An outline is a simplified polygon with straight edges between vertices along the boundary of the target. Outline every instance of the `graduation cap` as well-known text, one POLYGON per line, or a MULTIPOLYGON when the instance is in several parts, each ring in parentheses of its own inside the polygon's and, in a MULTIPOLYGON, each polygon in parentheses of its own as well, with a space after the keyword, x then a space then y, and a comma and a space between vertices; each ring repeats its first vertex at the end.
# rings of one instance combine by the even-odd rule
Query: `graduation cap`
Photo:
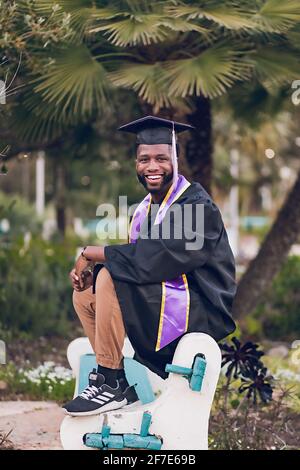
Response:
POLYGON ((177 182, 178 174, 178 167, 176 145, 176 135, 184 131, 194 129, 193 126, 157 117, 153 116, 146 116, 146 117, 133 121, 118 128, 117 130, 136 134, 136 143, 149 145, 160 144, 168 144, 172 145, 172 152, 173 174, 174 174, 173 181, 175 183, 177 182))

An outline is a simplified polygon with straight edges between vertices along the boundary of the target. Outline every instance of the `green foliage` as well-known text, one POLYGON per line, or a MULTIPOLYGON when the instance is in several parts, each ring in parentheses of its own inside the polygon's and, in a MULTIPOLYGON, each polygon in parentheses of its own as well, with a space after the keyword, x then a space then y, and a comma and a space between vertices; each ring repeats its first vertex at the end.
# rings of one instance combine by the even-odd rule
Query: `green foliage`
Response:
POLYGON ((261 337, 263 328, 261 322, 256 318, 253 317, 255 316, 249 316, 245 318, 245 330, 249 336, 250 335, 252 337, 261 337))
POLYGON ((258 308, 254 314, 254 317, 260 320, 263 326, 263 334, 270 339, 294 339, 300 337, 300 292, 299 288, 300 282, 300 257, 292 256, 287 261, 279 274, 275 279, 270 290, 266 295, 266 300, 258 308))
POLYGON ((68 320, 73 319, 72 292, 68 274, 74 264, 75 246, 69 241, 55 244, 46 242, 38 238, 33 238, 28 246, 24 246, 23 240, 19 239, 14 244, 0 249, 0 306, 2 329, 23 331, 33 336, 43 335, 48 336, 55 334, 64 334, 68 328, 68 320))
MULTIPOLYGON (((29 231, 34 234, 40 233, 41 227, 41 223, 37 217, 33 206, 29 204, 23 199, 19 196, 15 195, 11 196, 6 195, 0 191, 0 220, 4 218, 8 220, 10 225, 10 229, 9 236, 12 237, 18 236, 20 234, 29 231)), ((1 238, 1 231, 0 236, 1 238)))
POLYGON ((260 359, 264 352, 257 349, 258 345, 249 342, 242 344, 234 339, 231 344, 225 343, 222 348, 223 365, 211 413, 209 435, 209 448, 215 450, 259 450, 266 449, 273 450, 298 448, 297 434, 298 420, 294 415, 298 405, 297 389, 293 390, 292 386, 296 385, 299 390, 299 376, 290 369, 289 364, 285 364, 284 369, 276 370, 277 368, 272 367, 275 377, 267 375, 268 371, 264 362, 270 363, 269 358, 260 359), (261 399, 258 403, 250 392, 249 382, 244 379, 250 369, 257 374, 250 374, 252 383, 251 388, 255 387, 261 399), (287 383, 283 376, 289 377, 289 382, 287 383), (274 388, 274 396, 269 392, 274 388), (290 429, 287 423, 293 423, 290 429), (245 383, 249 384, 245 390, 245 383))
MULTIPOLYGON (((108 97, 115 87, 128 89, 135 92, 141 99, 158 108, 177 104, 190 97, 201 94, 210 98, 224 94, 235 85, 254 79, 266 84, 283 84, 299 76, 299 61, 296 60, 299 44, 296 39, 300 20, 300 6, 298 0, 268 0, 257 2, 246 0, 240 5, 234 0, 221 1, 211 0, 200 2, 171 0, 152 2, 121 1, 99 2, 80 0, 53 2, 44 0, 33 2, 4 2, 4 13, 0 15, 0 26, 6 31, 0 42, 0 50, 5 55, 8 49, 17 62, 22 52, 24 64, 18 78, 24 85, 17 107, 12 107, 12 122, 19 135, 26 138, 43 140, 59 136, 70 127, 95 118, 106 110, 111 103, 108 97), (26 77, 20 77, 24 70, 26 77)), ((7 66, 14 72, 15 63, 7 66)))

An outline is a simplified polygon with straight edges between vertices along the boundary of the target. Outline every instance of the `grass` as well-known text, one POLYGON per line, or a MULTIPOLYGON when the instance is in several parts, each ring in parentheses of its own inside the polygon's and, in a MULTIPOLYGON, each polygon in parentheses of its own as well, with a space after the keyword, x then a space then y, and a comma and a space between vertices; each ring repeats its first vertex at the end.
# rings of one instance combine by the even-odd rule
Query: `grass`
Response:
POLYGON ((6 385, 5 390, 5 399, 9 398, 13 398, 33 400, 52 400, 61 403, 70 399, 73 395, 75 384, 75 380, 72 375, 72 371, 64 367, 55 365, 54 362, 48 361, 34 368, 18 368, 12 363, 1 367, 0 372, 0 381, 6 385))
POLYGON ((221 374, 214 400, 210 419, 209 438, 209 448, 215 450, 300 450, 300 370, 295 351, 291 350, 287 358, 282 358, 263 356, 263 362, 273 377, 273 399, 267 404, 260 402, 255 404, 237 391, 240 384, 240 379, 232 380, 229 384, 223 373, 221 374))
POLYGON ((9 439, 10 433, 11 435, 12 430, 8 431, 10 432, 4 433, 0 431, 0 450, 11 450, 13 449, 13 445, 11 441, 9 439))

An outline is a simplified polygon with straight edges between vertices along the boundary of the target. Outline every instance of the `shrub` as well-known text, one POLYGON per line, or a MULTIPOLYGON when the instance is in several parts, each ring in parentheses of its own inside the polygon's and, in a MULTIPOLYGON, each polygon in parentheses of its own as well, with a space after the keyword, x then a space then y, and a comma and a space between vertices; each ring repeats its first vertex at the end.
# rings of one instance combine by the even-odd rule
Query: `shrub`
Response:
MULTIPOLYGON (((19 196, 9 196, 0 191, 0 220, 4 218, 8 220, 10 225, 9 236, 10 238, 15 237, 22 233, 30 231, 31 233, 36 234, 41 231, 41 222, 36 215, 34 207, 19 196)), ((0 235, 1 238, 1 232, 0 235)))
POLYGON ((274 281, 272 287, 266 295, 265 301, 258 308, 254 315, 255 318, 262 319, 262 333, 267 337, 274 340, 288 340, 300 337, 300 291, 299 287, 300 283, 300 257, 292 256, 286 262, 281 271, 274 281))
POLYGON ((68 321, 74 317, 72 303, 72 290, 68 274, 74 263, 75 246, 67 242, 56 244, 46 242, 39 238, 34 238, 26 247, 20 238, 10 245, 0 248, 0 318, 2 329, 26 332, 33 336, 63 334, 67 331, 68 321))
POLYGON ((299 421, 291 406, 295 399, 291 386, 285 387, 282 380, 277 380, 269 374, 264 362, 264 353, 260 350, 258 345, 251 342, 242 343, 233 337, 230 343, 221 344, 222 354, 222 364, 223 368, 215 396, 210 421, 209 448, 217 450, 253 450, 298 449, 299 421))

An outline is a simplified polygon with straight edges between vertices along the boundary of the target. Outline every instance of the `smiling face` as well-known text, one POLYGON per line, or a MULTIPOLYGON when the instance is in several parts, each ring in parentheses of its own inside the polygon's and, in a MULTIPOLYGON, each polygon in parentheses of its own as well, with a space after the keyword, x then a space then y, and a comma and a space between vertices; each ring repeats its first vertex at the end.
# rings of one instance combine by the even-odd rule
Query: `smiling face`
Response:
POLYGON ((141 144, 138 146, 136 164, 137 177, 146 190, 152 194, 154 200, 157 200, 165 194, 171 186, 173 178, 173 169, 171 157, 171 146, 167 144, 159 144, 149 145, 141 144))

